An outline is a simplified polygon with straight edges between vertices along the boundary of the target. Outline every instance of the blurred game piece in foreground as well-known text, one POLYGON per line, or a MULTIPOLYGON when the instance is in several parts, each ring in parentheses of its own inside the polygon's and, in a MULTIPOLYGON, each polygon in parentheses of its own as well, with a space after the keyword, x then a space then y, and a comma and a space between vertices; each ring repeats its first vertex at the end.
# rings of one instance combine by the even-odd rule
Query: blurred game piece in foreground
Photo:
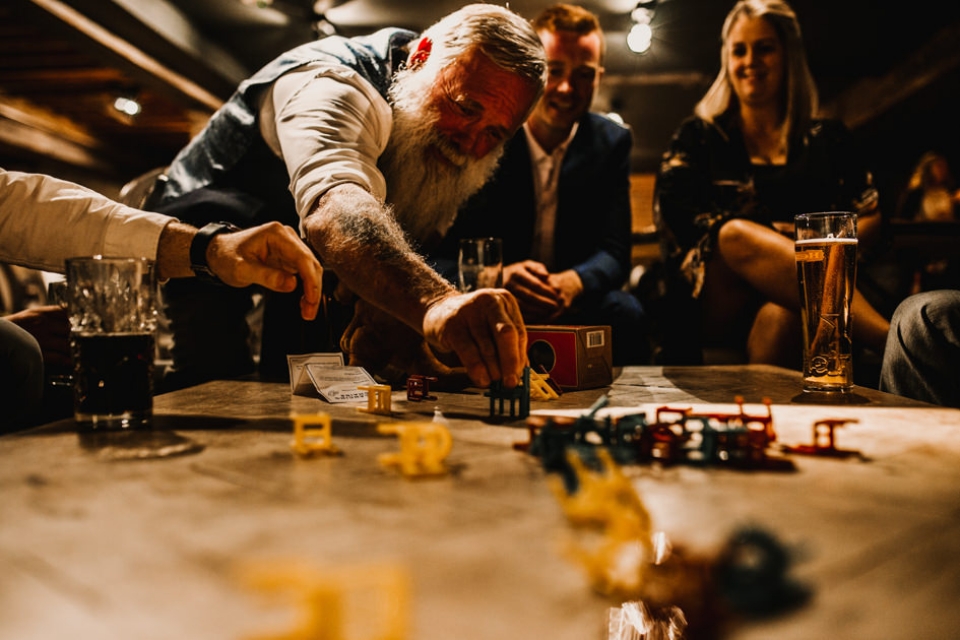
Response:
POLYGON ((444 462, 452 448, 452 438, 448 429, 440 422, 410 422, 408 423, 385 423, 377 425, 378 432, 386 434, 397 434, 400 444, 400 451, 396 453, 385 453, 378 456, 379 463, 386 467, 397 467, 405 477, 410 478, 445 475, 448 470, 444 462))
POLYGON ((333 455, 340 455, 341 451, 332 443, 331 415, 324 413, 291 416, 294 424, 293 431, 294 438, 291 442, 291 447, 298 455, 306 457, 318 454, 333 455), (311 424, 311 428, 306 427, 311 424))

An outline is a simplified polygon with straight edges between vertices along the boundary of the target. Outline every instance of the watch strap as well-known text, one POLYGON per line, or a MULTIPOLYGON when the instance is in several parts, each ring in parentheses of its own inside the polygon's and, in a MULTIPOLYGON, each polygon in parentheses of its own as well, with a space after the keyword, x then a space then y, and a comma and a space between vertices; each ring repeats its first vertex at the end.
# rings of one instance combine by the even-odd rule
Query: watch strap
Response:
POLYGON ((199 229, 191 241, 189 255, 191 268, 199 280, 211 283, 222 284, 221 280, 210 269, 206 256, 207 249, 214 237, 220 234, 241 230, 230 222, 210 222, 199 229))

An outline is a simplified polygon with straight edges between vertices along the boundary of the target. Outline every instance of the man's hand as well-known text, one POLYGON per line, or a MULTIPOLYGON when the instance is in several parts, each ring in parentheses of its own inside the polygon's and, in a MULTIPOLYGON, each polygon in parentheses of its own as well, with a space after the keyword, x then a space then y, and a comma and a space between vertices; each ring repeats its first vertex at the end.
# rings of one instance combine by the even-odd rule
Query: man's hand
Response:
POLYGON ((549 283, 550 274, 544 264, 531 260, 520 262, 504 266, 504 287, 514 295, 525 319, 530 322, 547 321, 559 315, 563 311, 561 291, 549 283))
POLYGON ((501 380, 505 388, 512 388, 519 384, 526 361, 526 330, 516 299, 504 289, 482 289, 466 294, 451 294, 430 305, 423 321, 423 333, 429 344, 442 351, 455 353, 472 381, 479 387, 487 387, 492 381, 501 380))
POLYGON ((316 318, 321 296, 322 278, 322 267, 311 251, 292 228, 276 222, 271 222, 263 225, 231 233, 219 234, 213 239, 207 252, 208 263, 211 269, 225 284, 236 287, 258 284, 275 291, 290 292, 296 288, 298 274, 301 278, 304 292, 300 303, 302 316, 306 321, 316 318))
POLYGON ((71 357, 69 343, 70 328, 66 309, 59 306, 42 306, 30 308, 5 316, 5 319, 19 326, 33 336, 39 344, 42 352, 45 368, 50 371, 59 370, 69 370, 71 366, 71 357))
POLYGON ((548 278, 549 284, 559 292, 561 304, 561 313, 566 313, 571 310, 576 300, 583 291, 584 287, 581 279, 578 273, 572 269, 569 269, 558 273, 550 274, 548 278))

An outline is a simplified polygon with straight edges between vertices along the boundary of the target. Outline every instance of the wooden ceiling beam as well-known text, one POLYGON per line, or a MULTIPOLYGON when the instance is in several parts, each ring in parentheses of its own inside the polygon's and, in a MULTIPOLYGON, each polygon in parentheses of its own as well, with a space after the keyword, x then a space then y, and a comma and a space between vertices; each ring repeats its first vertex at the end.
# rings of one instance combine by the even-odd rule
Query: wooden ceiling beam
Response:
POLYGON ((865 79, 856 83, 839 95, 837 99, 822 109, 827 116, 840 118, 851 130, 864 125, 960 67, 960 47, 956 46, 960 39, 960 21, 942 29, 922 47, 882 77, 865 79))
POLYGON ((222 100, 187 76, 172 69, 167 65, 127 40, 115 34, 61 0, 30 0, 33 4, 105 49, 125 62, 178 92, 190 100, 214 111, 222 105, 222 100))
POLYGON ((0 145, 18 149, 31 155, 50 159, 86 169, 102 172, 110 172, 112 164, 102 157, 99 143, 76 132, 73 123, 68 126, 74 132, 58 131, 49 131, 46 126, 39 127, 30 125, 29 121, 38 119, 35 113, 26 118, 10 118, 10 109, 0 101, 0 145))
POLYGON ((97 149, 100 145, 97 137, 91 134, 86 128, 70 119, 53 113, 42 107, 25 99, 12 97, 0 92, 0 117, 24 127, 60 137, 69 143, 78 145, 91 149, 97 149))
POLYGON ((70 69, 61 67, 48 69, 30 69, 14 71, 0 70, 0 82, 6 91, 10 92, 12 86, 28 87, 33 86, 40 87, 52 83, 59 84, 63 89, 67 86, 87 87, 106 84, 127 83, 123 74, 117 70, 104 67, 94 67, 70 69))

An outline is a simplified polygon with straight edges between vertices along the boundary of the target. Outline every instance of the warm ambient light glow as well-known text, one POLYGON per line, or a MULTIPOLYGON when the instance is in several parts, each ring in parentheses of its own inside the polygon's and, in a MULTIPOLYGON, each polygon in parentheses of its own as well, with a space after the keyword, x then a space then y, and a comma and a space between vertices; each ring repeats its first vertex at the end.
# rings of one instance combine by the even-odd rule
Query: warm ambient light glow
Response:
POLYGON ((137 100, 121 96, 116 99, 113 106, 119 112, 131 117, 139 115, 142 109, 140 104, 137 100))
POLYGON ((337 31, 335 26, 322 15, 320 15, 314 23, 314 29, 319 36, 322 37, 335 35, 337 31))
POLYGON ((35 4, 63 22, 142 70, 153 75, 167 83, 175 89, 215 111, 222 105, 222 100, 187 78, 177 73, 125 40, 118 37, 60 0, 32 0, 35 4))
POLYGON ((630 50, 636 53, 644 53, 649 50, 652 42, 652 29, 649 24, 642 23, 633 25, 627 37, 627 43, 630 50))
POLYGON ((651 48, 653 32, 651 24, 654 16, 657 0, 640 0, 630 15, 633 22, 633 25, 627 36, 627 44, 629 49, 635 53, 642 54, 651 48))

